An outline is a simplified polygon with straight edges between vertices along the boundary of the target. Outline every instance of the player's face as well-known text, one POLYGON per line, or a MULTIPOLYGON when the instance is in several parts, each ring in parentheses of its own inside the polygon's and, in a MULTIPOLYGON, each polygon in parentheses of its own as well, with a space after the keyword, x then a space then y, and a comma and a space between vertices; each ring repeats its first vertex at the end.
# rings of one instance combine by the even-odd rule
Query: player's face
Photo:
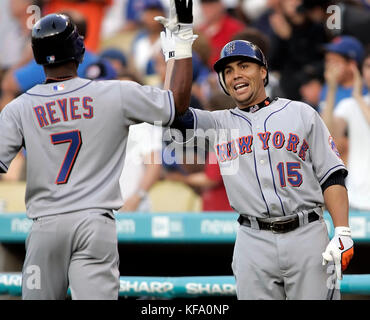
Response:
POLYGON ((267 72, 265 68, 253 62, 238 60, 239 61, 232 62, 226 65, 224 72, 224 76, 226 88, 231 97, 233 98, 239 107, 245 107, 253 105, 260 102, 267 97, 264 88, 264 80, 267 76, 267 72))

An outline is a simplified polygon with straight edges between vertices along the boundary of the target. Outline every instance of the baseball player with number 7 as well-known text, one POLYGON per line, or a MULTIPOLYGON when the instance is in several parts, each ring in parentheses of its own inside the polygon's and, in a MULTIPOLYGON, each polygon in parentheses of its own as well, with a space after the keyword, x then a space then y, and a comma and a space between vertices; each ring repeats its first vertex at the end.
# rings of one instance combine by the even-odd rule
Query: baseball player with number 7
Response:
MULTIPOLYGON (((218 75, 220 84, 225 93, 233 98, 236 108, 212 112, 190 108, 182 115, 176 117, 171 127, 172 136, 176 135, 186 141, 195 136, 208 138, 216 153, 230 203, 234 210, 239 213, 239 223, 232 264, 236 285, 238 299, 340 299, 340 293, 334 279, 342 280, 342 271, 346 269, 353 255, 353 244, 348 218, 348 197, 344 182, 347 172, 328 130, 317 112, 310 106, 302 102, 279 98, 271 99, 266 95, 265 87, 268 83, 268 65, 263 53, 255 44, 237 39, 225 45, 214 68, 218 75), (334 237, 329 241, 327 229, 323 216, 323 206, 330 212, 335 228, 334 237)), ((161 36, 163 51, 169 64, 173 55, 173 40, 169 31, 161 36)))
POLYGON ((7 105, 0 114, 0 173, 6 173, 11 161, 23 146, 27 151, 27 177, 26 199, 27 216, 34 221, 26 242, 26 255, 22 272, 22 299, 64 299, 70 286, 72 299, 117 299, 119 290, 119 261, 114 211, 123 206, 119 184, 119 180, 124 162, 129 125, 142 122, 154 123, 159 121, 165 126, 172 123, 176 113, 183 113, 190 100, 192 77, 192 43, 196 37, 192 32, 192 1, 171 0, 174 6, 169 18, 173 23, 174 46, 177 53, 168 90, 145 86, 129 81, 93 81, 77 77, 77 66, 82 62, 85 50, 83 41, 75 26, 68 17, 58 14, 51 14, 40 19, 32 29, 32 47, 36 62, 44 67, 46 82, 29 90, 7 105), (182 14, 177 17, 176 10, 181 4, 182 14))

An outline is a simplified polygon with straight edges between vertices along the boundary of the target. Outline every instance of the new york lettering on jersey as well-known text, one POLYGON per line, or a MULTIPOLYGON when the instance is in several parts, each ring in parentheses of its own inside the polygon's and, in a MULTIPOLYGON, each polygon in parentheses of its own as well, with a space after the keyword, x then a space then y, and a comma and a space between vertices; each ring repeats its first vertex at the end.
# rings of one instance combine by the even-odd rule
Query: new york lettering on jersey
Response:
MULTIPOLYGON (((261 147, 264 151, 272 147, 276 149, 282 149, 284 146, 286 151, 297 153, 299 157, 304 161, 306 160, 306 155, 309 145, 305 139, 300 139, 299 135, 294 133, 285 134, 279 130, 273 133, 269 132, 264 132, 256 133, 260 141, 257 141, 257 147, 261 147)), ((253 135, 246 136, 242 136, 227 142, 215 145, 218 158, 220 162, 230 161, 235 159, 239 156, 247 156, 253 151, 253 135)))

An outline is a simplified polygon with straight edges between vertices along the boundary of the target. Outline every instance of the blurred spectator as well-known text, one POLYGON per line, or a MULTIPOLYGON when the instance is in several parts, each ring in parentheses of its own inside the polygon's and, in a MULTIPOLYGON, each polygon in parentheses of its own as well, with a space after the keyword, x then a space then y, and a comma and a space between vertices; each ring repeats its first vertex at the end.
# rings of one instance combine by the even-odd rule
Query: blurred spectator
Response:
MULTIPOLYGON (((33 58, 28 64, 19 68, 9 70, 4 76, 1 84, 2 94, 0 102, 0 112, 5 106, 5 105, 15 98, 18 94, 26 91, 36 85, 45 81, 45 74, 42 66, 37 64, 33 58)), ((85 36, 87 29, 86 22, 83 16, 76 11, 67 11, 63 13, 68 15, 75 23, 81 36, 85 36)), ((98 58, 86 48, 83 62, 78 66, 78 74, 81 78, 85 73, 85 68, 98 58)))
POLYGON ((231 16, 232 16, 241 21, 244 23, 248 23, 248 21, 249 21, 247 17, 244 13, 243 8, 242 10, 241 3, 244 1, 238 0, 221 0, 224 6, 227 13, 231 16))
POLYGON ((141 0, 127 0, 125 6, 125 20, 124 30, 135 30, 140 29, 142 25, 141 18, 142 13, 146 6, 151 2, 157 5, 155 2, 158 2, 158 6, 159 6, 164 9, 167 7, 165 7, 166 1, 164 0, 153 1, 141 0))
MULTIPOLYGON (((270 21, 270 17, 275 13, 280 11, 280 1, 282 0, 267 0, 265 4, 266 6, 266 10, 265 10, 258 16, 252 19, 250 23, 250 26, 258 29, 259 30, 266 36, 271 40, 273 37, 275 33, 270 21)), ((261 4, 259 0, 251 0, 254 2, 261 4)), ((248 12, 246 12, 246 16, 250 16, 248 12)), ((244 2, 249 2, 250 0, 244 0, 244 2)), ((252 15, 253 17, 253 13, 251 13, 252 15)), ((264 0, 261 1, 262 3, 264 0)))
POLYGON ((296 11, 302 0, 280 0, 280 5, 277 11, 270 15, 270 22, 274 32, 271 42, 271 46, 268 59, 271 71, 278 71, 280 74, 280 86, 283 97, 295 100, 302 100, 299 91, 299 74, 298 70, 301 70, 308 65, 312 65, 319 69, 323 62, 322 45, 327 42, 323 25, 313 22, 303 13, 296 11))
POLYGON ((99 48, 99 44, 101 33, 102 22, 106 12, 106 9, 112 4, 112 0, 86 0, 82 1, 70 0, 43 0, 44 5, 43 10, 44 15, 51 13, 59 12, 64 11, 77 11, 84 16, 87 25, 87 29, 85 43, 86 48, 95 53, 99 48))
POLYGON ((125 55, 121 50, 114 48, 107 48, 107 49, 101 52, 100 52, 99 56, 104 59, 108 60, 112 66, 113 66, 116 71, 118 75, 123 73, 127 71, 128 67, 128 64, 127 59, 125 55))
POLYGON ((29 61, 33 58, 30 42, 30 30, 27 26, 27 21, 30 16, 27 12, 27 7, 35 3, 31 0, 2 0, 0 14, 0 32, 1 36, 0 47, 0 70, 5 70, 14 67, 21 66, 29 61))
MULTIPOLYGON (((319 111, 330 132, 333 133, 334 128, 332 118, 333 111, 341 100, 352 96, 353 86, 355 80, 353 70, 353 66, 360 67, 364 52, 363 47, 358 40, 350 36, 343 36, 332 39, 334 40, 325 46, 326 53, 325 56, 325 70, 324 75, 325 79, 325 83, 322 90, 320 98, 319 111)), ((347 165, 348 149, 348 132, 345 130, 345 134, 337 137, 336 142, 340 147, 340 153, 343 160, 347 165)), ((365 85, 362 90, 363 94, 367 92, 365 85)))
POLYGON ((356 64, 351 64, 351 68, 354 75, 354 84, 352 97, 341 100, 333 113, 327 114, 331 118, 332 128, 332 133, 340 153, 343 148, 342 142, 348 130, 348 142, 349 146, 347 163, 348 171, 348 176, 346 180, 348 191, 350 208, 355 209, 370 211, 370 137, 370 94, 362 95, 363 81, 365 85, 370 90, 370 50, 367 49, 362 67, 363 80, 356 64))
POLYGON ((144 1, 138 0, 127 0, 125 6, 125 19, 124 30, 136 30, 140 28, 141 27, 140 18, 140 14, 142 10, 143 2, 144 1))
MULTIPOLYGON (((342 36, 334 39, 329 43, 324 46, 325 50, 325 68, 324 75, 326 80, 321 93, 319 109, 323 118, 329 128, 332 126, 326 119, 325 110, 330 113, 332 108, 335 108, 339 101, 347 97, 351 97, 354 83, 353 66, 354 65, 360 66, 363 58, 364 52, 362 44, 355 38, 351 36, 342 36)), ((363 93, 367 92, 366 86, 363 89, 363 93)))
POLYGON ((154 16, 165 16, 166 14, 165 10, 160 0, 140 0, 142 7, 140 16, 140 20, 142 24, 142 30, 137 34, 132 43, 132 49, 131 53, 136 69, 143 76, 155 74, 153 58, 154 54, 158 52, 158 48, 160 48, 160 32, 164 29, 161 24, 154 20, 154 16))
POLYGON ((303 0, 303 2, 299 9, 302 12, 307 12, 310 18, 317 22, 322 23, 326 28, 326 32, 332 38, 341 35, 351 35, 358 39, 363 45, 367 45, 369 42, 369 37, 368 30, 370 30, 370 10, 368 1, 365 0, 361 1, 345 1, 323 0, 303 0), (339 23, 339 26, 334 27, 330 25, 335 16, 335 23, 339 23), (335 5, 335 12, 326 9, 331 5, 335 5))
POLYGON ((270 6, 269 2, 271 2, 271 0, 242 0, 241 2, 241 6, 244 13, 251 22, 257 21, 264 13, 266 13, 270 6))
POLYGON ((126 22, 126 4, 128 0, 113 0, 112 5, 107 8, 106 13, 104 17, 102 22, 101 33, 101 39, 109 37, 118 32, 123 28, 126 22))
POLYGON ((101 58, 86 67, 85 73, 83 77, 88 79, 95 80, 105 80, 116 79, 118 75, 117 71, 116 70, 111 64, 109 61, 103 58, 101 58))
POLYGON ((230 41, 233 35, 245 28, 244 23, 230 16, 227 12, 222 1, 220 0, 201 0, 201 5, 203 20, 198 29, 209 39, 211 50, 210 58, 208 62, 210 67, 212 68, 214 63, 219 59, 219 55, 221 50, 226 43, 230 41))
POLYGON ((299 93, 302 98, 302 101, 310 105, 317 111, 319 110, 320 95, 322 90, 324 80, 323 77, 321 67, 319 70, 313 66, 308 65, 300 72, 299 79, 299 93))

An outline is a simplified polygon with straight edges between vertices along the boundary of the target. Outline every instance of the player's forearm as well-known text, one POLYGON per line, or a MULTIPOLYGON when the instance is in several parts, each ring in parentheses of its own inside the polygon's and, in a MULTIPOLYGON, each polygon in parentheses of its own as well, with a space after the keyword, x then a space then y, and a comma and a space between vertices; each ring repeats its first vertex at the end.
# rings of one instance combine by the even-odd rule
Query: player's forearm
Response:
POLYGON ((169 90, 170 88, 171 77, 172 77, 175 60, 176 59, 169 59, 166 63, 166 72, 164 84, 163 88, 166 90, 169 90))
POLYGON ((187 58, 185 59, 171 59, 174 61, 171 74, 169 76, 168 84, 169 88, 168 89, 172 91, 177 115, 181 115, 185 113, 189 106, 190 102, 192 82, 192 76, 193 78, 192 69, 192 58, 187 58))
POLYGON ((324 200, 326 208, 329 212, 331 216, 333 221, 334 227, 342 226, 349 227, 348 216, 349 208, 347 191, 345 187, 341 185, 332 185, 325 189, 324 194, 324 200))

